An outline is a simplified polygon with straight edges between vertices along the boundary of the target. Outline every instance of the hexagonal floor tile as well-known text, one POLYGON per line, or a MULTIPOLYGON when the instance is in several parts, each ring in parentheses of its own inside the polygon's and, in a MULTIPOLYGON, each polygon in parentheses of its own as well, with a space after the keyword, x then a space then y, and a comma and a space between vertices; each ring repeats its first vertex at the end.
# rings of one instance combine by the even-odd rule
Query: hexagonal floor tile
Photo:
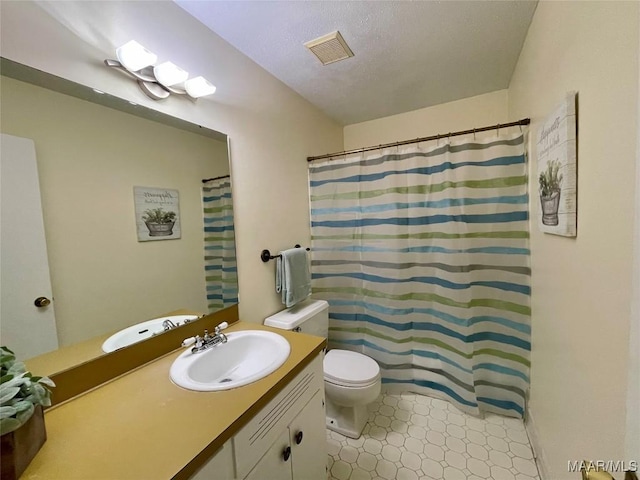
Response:
POLYGON ((432 398, 409 392, 398 394, 383 394, 368 407, 370 421, 366 426, 360 439, 347 438, 335 432, 327 432, 327 466, 330 480, 421 480, 425 479, 456 480, 540 480, 524 424, 520 419, 503 417, 495 414, 487 414, 482 418, 469 415, 441 399, 432 398))

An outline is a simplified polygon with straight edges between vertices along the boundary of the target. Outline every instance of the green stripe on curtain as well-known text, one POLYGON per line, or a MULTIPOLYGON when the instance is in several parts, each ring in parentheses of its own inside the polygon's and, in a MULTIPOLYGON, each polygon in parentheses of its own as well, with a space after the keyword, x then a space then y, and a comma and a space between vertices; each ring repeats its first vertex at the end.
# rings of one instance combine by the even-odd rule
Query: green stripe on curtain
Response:
POLYGON ((230 178, 224 178, 206 182, 202 189, 204 224, 204 253, 206 293, 209 314, 238 303, 237 273, 231 187, 230 178))
POLYGON ((336 161, 313 162, 309 167, 312 241, 312 281, 314 297, 325 299, 330 303, 329 347, 359 351, 375 359, 381 366, 383 384, 447 399, 466 412, 477 414, 482 410, 520 417, 524 415, 530 363, 530 283, 527 173, 524 135, 518 134, 477 142, 464 142, 421 149, 411 146, 391 152, 377 152, 336 161))

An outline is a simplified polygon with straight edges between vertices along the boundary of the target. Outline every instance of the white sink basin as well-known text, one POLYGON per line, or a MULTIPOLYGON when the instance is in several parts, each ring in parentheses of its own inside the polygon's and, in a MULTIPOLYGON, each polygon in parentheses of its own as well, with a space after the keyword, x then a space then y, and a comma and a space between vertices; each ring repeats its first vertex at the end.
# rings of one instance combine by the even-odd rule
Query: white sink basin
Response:
POLYGON ((280 335, 272 332, 259 330, 248 330, 227 334, 228 341, 217 345, 199 353, 192 353, 190 347, 176 359, 170 368, 170 378, 177 385, 190 390, 203 391, 215 391, 226 390, 242 386, 256 381, 272 373, 284 363, 290 354, 290 346, 288 341, 280 335))
POLYGON ((102 345, 102 349, 106 354, 116 350, 148 338, 164 331, 162 323, 166 320, 171 320, 174 324, 183 323, 187 320, 191 321, 199 318, 195 315, 172 315, 149 320, 126 328, 117 332, 106 339, 102 345))

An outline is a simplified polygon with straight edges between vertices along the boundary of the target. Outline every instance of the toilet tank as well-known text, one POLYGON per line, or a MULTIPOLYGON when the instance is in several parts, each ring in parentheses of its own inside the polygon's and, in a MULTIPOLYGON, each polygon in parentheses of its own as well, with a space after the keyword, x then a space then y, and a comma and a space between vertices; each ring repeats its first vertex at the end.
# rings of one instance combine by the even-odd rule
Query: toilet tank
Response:
POLYGON ((294 330, 322 337, 327 338, 328 334, 328 301, 308 299, 290 308, 283 310, 265 319, 264 325, 287 330, 294 330))

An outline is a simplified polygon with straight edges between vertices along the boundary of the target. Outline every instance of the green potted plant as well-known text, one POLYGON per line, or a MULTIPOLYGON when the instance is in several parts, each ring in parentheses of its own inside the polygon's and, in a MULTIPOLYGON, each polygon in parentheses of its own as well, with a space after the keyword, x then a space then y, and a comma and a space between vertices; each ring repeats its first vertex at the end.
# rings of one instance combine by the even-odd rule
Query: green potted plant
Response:
POLYGON ((172 211, 164 211, 164 209, 160 207, 161 208, 149 209, 145 210, 142 219, 145 223, 149 231, 149 236, 168 236, 173 234, 173 229, 176 219, 176 213, 172 211))
POLYGON ((559 172, 561 163, 557 160, 548 161, 545 171, 541 172, 539 176, 539 192, 543 214, 542 221, 544 225, 555 226, 559 224, 558 213, 563 175, 559 172))
POLYGON ((49 387, 55 387, 54 383, 47 377, 36 377, 26 370, 24 363, 16 361, 14 353, 3 345, 0 349, 0 422, 1 480, 17 479, 24 471, 46 440, 43 411, 42 407, 51 405, 49 387))

